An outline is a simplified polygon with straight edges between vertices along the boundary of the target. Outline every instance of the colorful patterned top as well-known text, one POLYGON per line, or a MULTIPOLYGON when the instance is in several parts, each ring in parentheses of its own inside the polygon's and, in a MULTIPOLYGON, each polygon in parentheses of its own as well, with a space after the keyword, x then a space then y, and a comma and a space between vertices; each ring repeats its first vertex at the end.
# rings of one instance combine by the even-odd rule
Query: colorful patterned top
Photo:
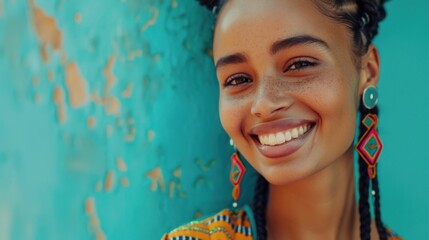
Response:
MULTIPOLYGON (((182 226, 163 236, 161 240, 257 240, 256 227, 253 215, 253 212, 250 207, 246 205, 242 209, 232 210, 226 209, 211 217, 198 221, 193 221, 186 225, 182 226)), ((388 240, 401 240, 401 238, 389 231, 388 240)))

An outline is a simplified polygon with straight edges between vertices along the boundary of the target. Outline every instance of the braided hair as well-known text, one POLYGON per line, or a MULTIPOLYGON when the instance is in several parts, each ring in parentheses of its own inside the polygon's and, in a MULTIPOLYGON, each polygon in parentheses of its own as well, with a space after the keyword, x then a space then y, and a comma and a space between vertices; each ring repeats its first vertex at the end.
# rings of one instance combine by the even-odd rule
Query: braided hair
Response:
MULTIPOLYGON (((386 16, 386 11, 384 5, 387 0, 312 0, 322 13, 334 20, 347 26, 352 34, 354 50, 357 62, 355 63, 360 64, 359 60, 367 51, 374 38, 378 33, 379 24, 386 16)), ((380 194, 378 182, 378 177, 370 180, 367 170, 367 165, 360 155, 359 157, 359 204, 360 226, 360 236, 362 240, 370 240, 371 232, 371 217, 369 199, 369 191, 372 186, 371 194, 373 197, 374 212, 377 231, 381 240, 387 240, 387 233, 382 221, 380 207, 380 194)), ((253 208, 257 231, 258 239, 262 240, 266 240, 268 235, 266 228, 266 211, 269 189, 269 184, 263 176, 259 175, 257 181, 252 208, 253 208)), ((227 0, 199 0, 199 2, 213 12, 216 17, 219 14, 227 0)), ((361 102, 359 108, 361 122, 368 113, 378 114, 378 108, 376 107, 370 110, 366 109, 361 102)), ((365 126, 361 123, 359 129, 359 138, 362 137, 366 130, 365 126)))

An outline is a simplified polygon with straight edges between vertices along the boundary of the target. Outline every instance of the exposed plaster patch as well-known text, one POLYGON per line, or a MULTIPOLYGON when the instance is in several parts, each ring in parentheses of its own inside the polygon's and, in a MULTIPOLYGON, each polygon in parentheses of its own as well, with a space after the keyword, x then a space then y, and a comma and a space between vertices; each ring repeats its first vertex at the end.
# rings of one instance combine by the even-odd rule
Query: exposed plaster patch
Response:
POLYGON ((105 234, 101 228, 101 226, 99 218, 96 211, 96 206, 94 197, 91 196, 86 199, 85 204, 85 212, 88 216, 90 219, 89 223, 91 230, 95 233, 96 237, 97 240, 106 239, 105 234))
POLYGON ((81 14, 78 12, 77 12, 74 17, 75 23, 80 24, 82 20, 81 14))
POLYGON ((146 174, 146 178, 147 177, 151 179, 151 184, 150 189, 151 191, 155 191, 159 188, 162 191, 164 191, 165 187, 165 183, 164 178, 162 174, 161 169, 160 167, 157 167, 150 172, 146 174))
POLYGON ((111 191, 113 189, 114 179, 115 178, 114 173, 111 169, 107 174, 105 179, 104 188, 105 191, 111 191))
POLYGON ((126 172, 127 170, 127 166, 125 162, 121 157, 117 157, 116 159, 116 163, 118 168, 121 172, 126 172))
POLYGON ((104 96, 102 100, 104 104, 105 109, 105 113, 108 115, 112 115, 119 116, 121 111, 121 104, 117 97, 114 96, 110 94, 111 89, 112 89, 116 82, 116 77, 113 73, 113 68, 115 61, 115 57, 111 56, 108 61, 107 65, 103 71, 103 72, 106 77, 106 82, 104 90, 104 96))
POLYGON ((69 98, 71 106, 75 108, 85 106, 89 99, 89 97, 86 80, 83 78, 79 70, 78 65, 74 62, 73 62, 66 65, 65 72, 66 84, 69 94, 69 98))
POLYGON ((113 73, 113 69, 115 61, 115 57, 113 56, 112 55, 109 59, 107 64, 103 72, 105 74, 106 78, 105 92, 105 96, 111 90, 116 82, 116 78, 114 74, 113 73))
POLYGON ((105 105, 105 111, 107 115, 112 115, 119 116, 121 111, 121 104, 117 98, 113 96, 109 96, 104 99, 105 105))
POLYGON ((32 20, 34 28, 35 28, 36 34, 40 40, 41 44, 41 50, 40 48, 42 58, 45 63, 49 60, 49 56, 47 51, 47 47, 50 46, 54 50, 59 52, 62 47, 62 33, 58 27, 55 18, 52 17, 46 14, 43 10, 39 8, 35 5, 34 0, 28 0, 31 7, 33 17, 32 20))
POLYGON ((147 136, 147 137, 149 141, 153 141, 155 137, 156 136, 155 131, 151 130, 149 130, 147 136))
POLYGON ((145 22, 141 29, 142 32, 146 31, 149 27, 155 24, 158 18, 159 14, 159 9, 155 8, 150 9, 152 10, 152 14, 153 14, 152 18, 145 22))
POLYGON ((90 116, 89 118, 88 116, 87 125, 89 129, 94 129, 96 125, 97 122, 95 117, 94 116, 90 116))
POLYGON ((133 94, 133 85, 132 83, 128 83, 128 85, 126 89, 122 92, 121 96, 124 98, 130 98, 133 94))
POLYGON ((66 122, 67 118, 65 106, 64 97, 64 93, 63 89, 59 86, 56 86, 54 90, 54 102, 57 108, 57 117, 60 123, 62 124, 66 122))
POLYGON ((129 187, 130 184, 128 178, 126 177, 122 177, 120 183, 121 181, 121 185, 124 187, 129 187))

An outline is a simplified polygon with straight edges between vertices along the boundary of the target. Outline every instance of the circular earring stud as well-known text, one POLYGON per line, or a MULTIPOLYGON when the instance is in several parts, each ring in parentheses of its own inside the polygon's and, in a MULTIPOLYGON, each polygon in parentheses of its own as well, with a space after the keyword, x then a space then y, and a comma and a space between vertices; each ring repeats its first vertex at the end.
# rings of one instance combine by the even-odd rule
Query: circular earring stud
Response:
POLYGON ((368 109, 372 109, 377 105, 378 101, 378 94, 377 90, 374 86, 370 86, 366 88, 365 89, 363 93, 362 98, 364 106, 368 109))

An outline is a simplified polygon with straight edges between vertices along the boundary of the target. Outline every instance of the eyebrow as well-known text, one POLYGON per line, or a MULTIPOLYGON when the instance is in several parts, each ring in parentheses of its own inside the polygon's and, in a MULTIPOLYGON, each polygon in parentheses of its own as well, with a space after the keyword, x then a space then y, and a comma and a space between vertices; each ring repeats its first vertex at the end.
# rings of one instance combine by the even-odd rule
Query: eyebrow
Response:
POLYGON ((270 51, 273 55, 284 49, 294 47, 292 46, 303 45, 316 44, 321 46, 327 49, 329 49, 329 45, 324 41, 318 38, 310 36, 311 35, 299 35, 293 37, 280 40, 275 42, 272 46, 270 51))
POLYGON ((224 57, 222 57, 216 62, 215 67, 217 69, 220 67, 230 64, 235 64, 242 63, 247 61, 245 56, 244 55, 240 53, 235 53, 237 54, 228 55, 224 57))
MULTIPOLYGON (((282 50, 293 47, 299 45, 303 45, 316 44, 321 46, 324 48, 329 49, 329 45, 324 41, 318 38, 307 35, 300 35, 280 40, 273 43, 270 52, 273 55, 277 53, 282 50)), ((233 54, 222 57, 216 62, 215 67, 217 69, 220 67, 231 64, 236 64, 243 63, 247 61, 247 59, 244 54, 240 53, 233 54)))

